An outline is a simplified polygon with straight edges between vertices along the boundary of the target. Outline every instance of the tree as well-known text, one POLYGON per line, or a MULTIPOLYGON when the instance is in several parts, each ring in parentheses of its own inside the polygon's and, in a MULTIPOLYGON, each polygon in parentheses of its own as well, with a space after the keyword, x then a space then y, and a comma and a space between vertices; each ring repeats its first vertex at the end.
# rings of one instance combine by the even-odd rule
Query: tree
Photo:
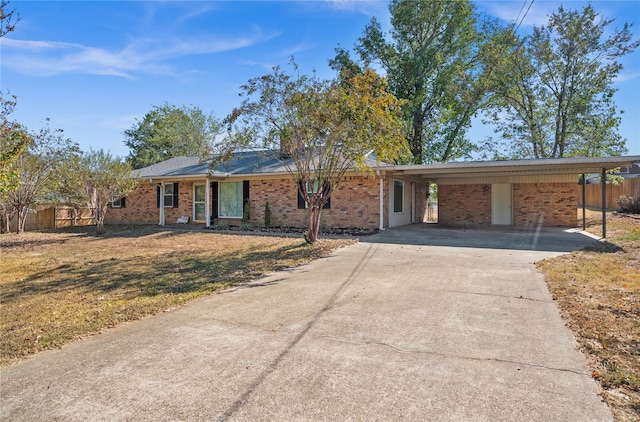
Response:
POLYGON ((62 173, 63 182, 59 187, 58 193, 75 206, 87 206, 96 210, 96 235, 101 235, 105 233, 104 224, 104 219, 110 204, 115 200, 125 197, 137 187, 138 183, 132 176, 132 168, 130 164, 112 156, 102 150, 91 150, 87 153, 71 158, 62 173))
POLYGON ((9 223, 15 211, 11 205, 8 194, 18 188, 20 180, 18 170, 14 164, 25 150, 31 141, 31 137, 27 132, 20 124, 14 121, 10 121, 8 116, 13 110, 16 104, 15 96, 10 99, 0 98, 0 233, 9 232, 9 223))
MULTIPOLYGON (((450 160, 468 155, 474 147, 463 137, 472 117, 484 97, 485 91, 471 87, 481 71, 476 55, 481 43, 481 36, 476 27, 476 18, 472 4, 468 1, 392 0, 390 6, 392 30, 388 41, 375 17, 367 26, 356 48, 365 66, 378 62, 388 76, 390 91, 397 97, 407 101, 404 118, 406 123, 407 137, 415 163, 450 160)), ((345 63, 344 56, 337 61, 345 63)))
POLYGON ((212 115, 205 115, 199 107, 177 107, 166 103, 161 106, 156 106, 128 130, 124 131, 125 143, 130 150, 129 159, 134 169, 141 168, 178 156, 208 156, 216 136, 220 133, 221 123, 212 115))
POLYGON ((64 137, 62 129, 52 130, 49 126, 47 121, 41 130, 37 134, 29 135, 33 138, 26 151, 21 154, 13 164, 19 179, 17 188, 8 193, 8 200, 17 217, 17 233, 21 234, 24 230, 27 214, 37 203, 58 200, 54 196, 56 179, 59 175, 59 171, 69 157, 79 152, 77 144, 64 137))
POLYGON ((19 123, 9 120, 9 116, 13 111, 16 104, 16 99, 14 95, 11 99, 6 99, 0 96, 0 199, 18 186, 18 173, 13 164, 25 150, 32 139, 19 123))
POLYGON ((9 9, 9 0, 0 0, 0 37, 2 37, 10 32, 13 32, 17 23, 20 19, 19 15, 15 14, 15 9, 9 9))
POLYGON ((625 23, 621 31, 609 28, 613 20, 602 18, 589 4, 580 12, 560 8, 550 16, 548 26, 535 27, 531 35, 520 38, 513 37, 512 48, 500 57, 494 57, 493 83, 497 100, 487 113, 490 122, 496 125, 496 131, 506 142, 502 145, 490 139, 488 144, 495 157, 532 158, 548 158, 580 156, 620 155, 626 151, 625 142, 617 132, 620 119, 613 97, 614 93, 613 82, 622 67, 618 59, 638 47, 640 41, 632 41, 631 26, 625 23))
POLYGON ((340 185, 346 171, 357 169, 366 170, 366 158, 372 151, 381 161, 392 161, 403 155, 409 154, 404 137, 401 116, 403 103, 386 91, 386 81, 371 70, 365 70, 363 74, 340 80, 320 80, 315 76, 290 76, 276 66, 273 73, 252 79, 242 87, 242 95, 246 96, 240 108, 235 110, 227 119, 229 124, 237 123, 241 125, 225 146, 230 150, 239 146, 280 150, 280 158, 297 185, 300 194, 308 207, 308 230, 307 241, 312 243, 317 240, 322 210, 331 195, 340 185))

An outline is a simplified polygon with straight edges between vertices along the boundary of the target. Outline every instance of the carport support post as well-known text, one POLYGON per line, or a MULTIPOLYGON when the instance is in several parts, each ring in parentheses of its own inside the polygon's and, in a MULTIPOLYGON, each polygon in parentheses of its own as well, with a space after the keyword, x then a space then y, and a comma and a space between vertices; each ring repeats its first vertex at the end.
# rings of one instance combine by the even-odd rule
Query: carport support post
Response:
POLYGON ((380 215, 379 230, 383 231, 384 229, 384 184, 383 177, 380 171, 378 171, 379 181, 379 213, 380 215))
POLYGON ((586 229, 586 180, 584 172, 582 175, 582 228, 584 232, 586 229))
POLYGON ((161 182, 159 186, 160 190, 159 199, 159 206, 160 210, 159 223, 160 227, 165 225, 165 218, 164 207, 165 203, 164 198, 164 182, 161 182))
POLYGON ((606 193, 606 169, 602 168, 601 182, 602 184, 602 238, 606 238, 606 210, 607 212, 606 201, 607 198, 606 193))

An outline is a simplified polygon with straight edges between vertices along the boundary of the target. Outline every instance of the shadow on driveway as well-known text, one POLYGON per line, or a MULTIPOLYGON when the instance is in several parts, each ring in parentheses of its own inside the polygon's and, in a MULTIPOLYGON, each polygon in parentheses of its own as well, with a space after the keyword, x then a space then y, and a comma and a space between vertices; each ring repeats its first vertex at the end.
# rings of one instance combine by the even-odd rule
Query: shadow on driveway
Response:
POLYGON ((518 250, 528 250, 558 252, 570 252, 583 249, 590 246, 594 246, 599 243, 598 239, 578 229, 571 229, 551 227, 510 227, 496 226, 477 228, 455 228, 423 223, 391 228, 372 236, 361 239, 362 242, 457 247, 518 250))

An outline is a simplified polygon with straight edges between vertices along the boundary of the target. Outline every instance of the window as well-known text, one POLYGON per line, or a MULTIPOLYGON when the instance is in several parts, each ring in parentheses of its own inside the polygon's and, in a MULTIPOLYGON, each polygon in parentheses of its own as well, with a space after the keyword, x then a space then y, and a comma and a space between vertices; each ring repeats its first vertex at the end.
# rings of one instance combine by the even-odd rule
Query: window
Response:
POLYGON ((170 183, 171 184, 165 184, 164 187, 164 207, 173 207, 174 205, 173 199, 174 195, 174 184, 170 183))
POLYGON ((168 183, 164 185, 164 192, 161 192, 161 186, 159 184, 157 187, 157 206, 159 209, 160 205, 161 193, 164 195, 164 206, 169 207, 178 208, 178 183, 168 183))
POLYGON ((243 182, 220 182, 219 187, 220 192, 219 195, 219 210, 220 208, 219 216, 222 218, 242 218, 243 212, 243 182))
MULTIPOLYGON (((316 179, 312 181, 306 181, 307 193, 311 196, 317 193, 319 189, 319 183, 316 179)), ((308 205, 298 190, 298 209, 303 209, 308 208, 308 205)), ((332 208, 330 207, 331 198, 329 197, 323 206, 323 209, 328 209, 332 208)), ((302 184, 302 181, 298 182, 302 184)), ((302 187, 302 185, 299 186, 302 187)))
POLYGON ((404 182, 402 181, 394 180, 394 185, 393 212, 396 213, 404 213, 404 182))
POLYGON ((120 208, 124 207, 124 203, 125 201, 123 197, 122 197, 115 199, 115 198, 112 200, 110 204, 112 208, 120 208))

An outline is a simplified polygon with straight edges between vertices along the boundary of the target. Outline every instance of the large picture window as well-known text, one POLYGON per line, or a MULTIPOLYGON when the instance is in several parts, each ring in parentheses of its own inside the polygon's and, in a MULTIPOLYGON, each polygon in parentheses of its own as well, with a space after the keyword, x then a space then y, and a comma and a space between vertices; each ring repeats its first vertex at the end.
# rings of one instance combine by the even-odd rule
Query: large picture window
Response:
POLYGON ((404 213, 404 181, 394 180, 394 185, 393 194, 394 192, 393 201, 393 213, 404 213))
POLYGON ((219 197, 219 208, 220 210, 219 217, 224 218, 242 218, 243 212, 243 182, 220 182, 219 187, 220 192, 219 197))

